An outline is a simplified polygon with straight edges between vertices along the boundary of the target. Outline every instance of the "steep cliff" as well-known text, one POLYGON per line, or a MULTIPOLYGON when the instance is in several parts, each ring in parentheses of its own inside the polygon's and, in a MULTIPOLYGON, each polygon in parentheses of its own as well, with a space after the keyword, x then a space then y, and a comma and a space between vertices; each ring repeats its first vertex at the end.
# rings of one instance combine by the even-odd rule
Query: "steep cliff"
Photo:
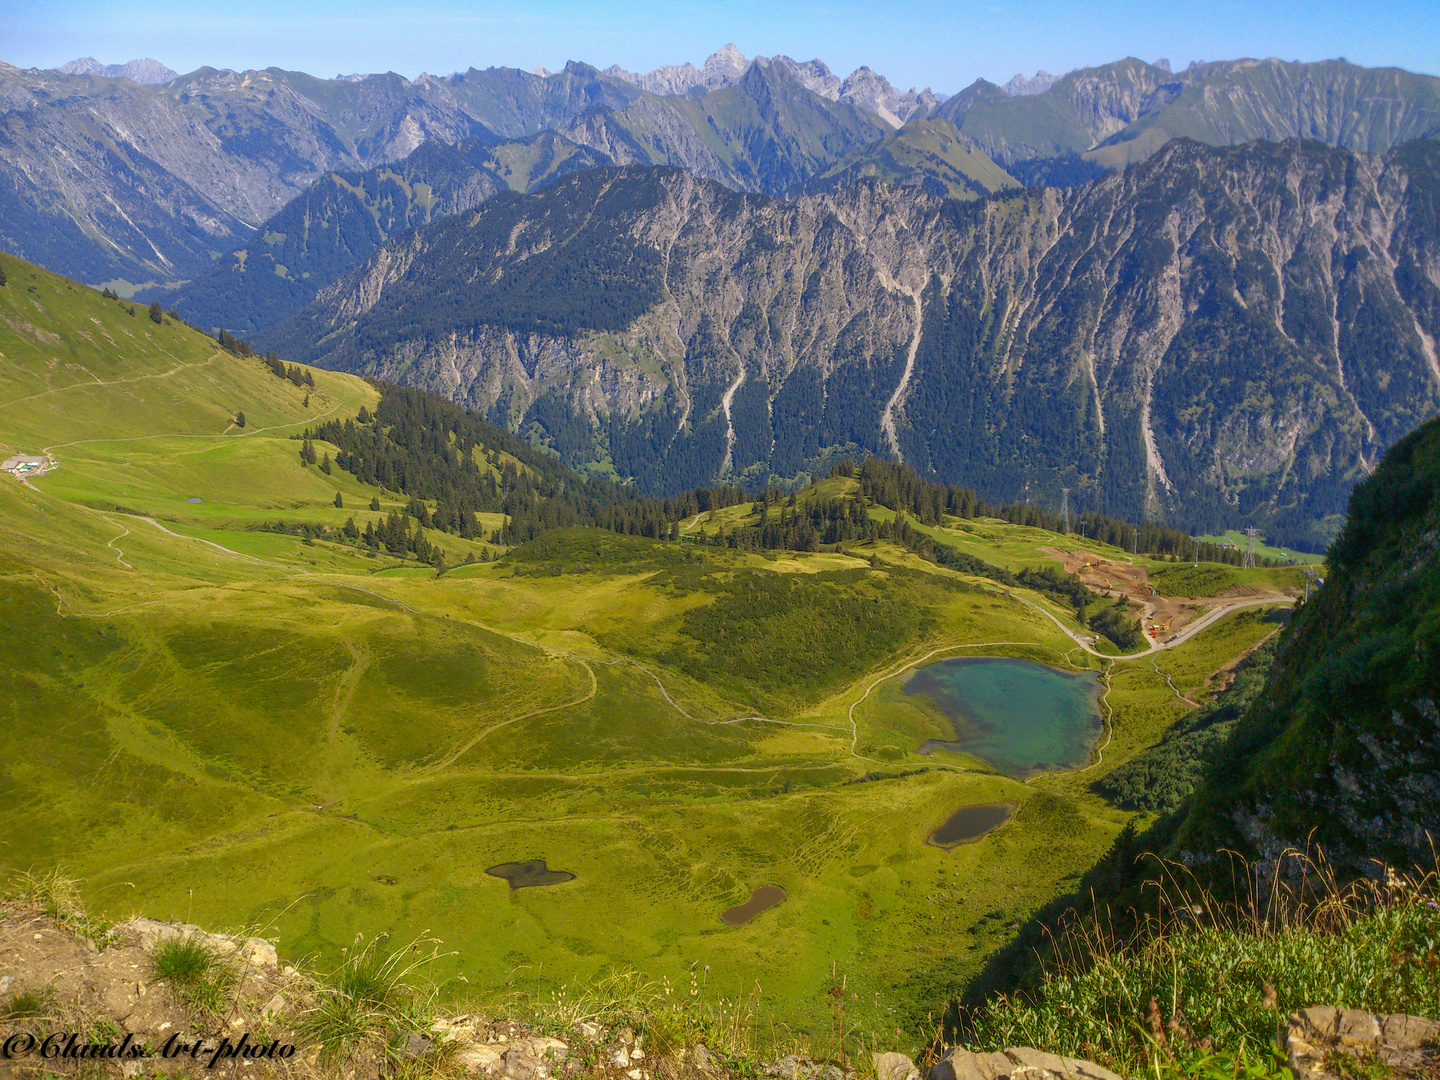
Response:
POLYGON ((625 106, 641 92, 578 64, 546 79, 505 68, 407 80, 391 73, 358 80, 323 80, 277 69, 239 73, 203 68, 159 86, 140 85, 128 80, 0 66, 0 246, 83 280, 175 281, 207 266, 212 256, 248 239, 253 229, 328 171, 365 169, 404 157, 429 138, 445 142, 518 138, 552 127, 596 104, 625 106))
POLYGON ((974 485, 998 498, 1056 499, 1066 485, 1086 507, 1205 529, 1255 520, 1291 542, 1323 546, 1354 481, 1369 472, 1383 449, 1440 408, 1440 262, 1435 228, 1440 145, 1422 142, 1378 158, 1297 142, 1217 150, 1179 140, 1147 162, 1077 189, 1035 191, 966 204, 874 182, 786 203, 733 192, 674 170, 597 170, 565 178, 539 196, 498 198, 472 213, 394 240, 267 341, 322 363, 436 388, 557 449, 572 465, 604 464, 656 491, 732 477, 793 477, 843 453, 891 453, 929 474, 974 485))

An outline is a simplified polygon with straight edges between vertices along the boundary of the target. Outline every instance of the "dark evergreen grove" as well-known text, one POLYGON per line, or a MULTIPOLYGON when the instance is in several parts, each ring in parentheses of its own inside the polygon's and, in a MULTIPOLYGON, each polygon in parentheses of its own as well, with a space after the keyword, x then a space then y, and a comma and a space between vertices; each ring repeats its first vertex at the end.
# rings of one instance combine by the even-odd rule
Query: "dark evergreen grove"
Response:
POLYGON ((301 459, 314 463, 313 440, 324 440, 340 448, 334 463, 363 482, 410 496, 407 514, 417 525, 471 538, 482 538, 476 513, 507 514, 506 524, 491 540, 508 545, 523 543, 557 527, 587 525, 656 539, 670 537, 674 521, 746 500, 745 491, 734 487, 703 488, 664 500, 644 498, 625 485, 577 476, 550 453, 535 448, 472 412, 427 392, 376 381, 382 397, 376 410, 361 420, 330 421, 304 432, 301 459))

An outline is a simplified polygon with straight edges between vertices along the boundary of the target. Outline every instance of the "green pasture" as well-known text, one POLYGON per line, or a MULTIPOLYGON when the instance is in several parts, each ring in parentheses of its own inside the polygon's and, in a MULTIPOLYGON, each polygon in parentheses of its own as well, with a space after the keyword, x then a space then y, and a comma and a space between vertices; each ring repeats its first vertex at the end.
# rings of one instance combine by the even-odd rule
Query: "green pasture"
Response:
MULTIPOLYGON (((1324 556, 1291 549, 1276 547, 1262 541, 1257 541, 1255 548, 1256 555, 1260 557, 1284 560, 1294 559, 1297 564, 1307 564, 1318 565, 1324 563, 1324 556)), ((1226 533, 1209 536, 1203 536, 1199 538, 1202 542, 1221 544, 1228 542, 1241 552, 1248 548, 1249 541, 1242 531, 1232 530, 1226 533)))
MULTIPOLYGON (((744 552, 562 529, 495 561, 452 564, 495 548, 435 532, 453 567, 445 572, 347 544, 264 530, 262 526, 339 525, 403 507, 404 498, 301 463, 294 435, 322 416, 349 416, 377 399, 364 381, 318 370, 310 394, 193 332, 6 258, 10 282, 0 299, 0 448, 53 454, 58 468, 26 485, 0 476, 0 717, 9 751, 0 779, 0 869, 63 867, 82 878, 89 908, 114 919, 134 913, 278 933, 282 954, 335 960, 356 934, 437 935, 449 951, 436 970, 456 998, 540 991, 623 964, 678 983, 703 970, 711 993, 755 996, 778 1026, 819 1034, 833 1025, 831 980, 845 983, 855 1024, 917 1032, 1034 910, 1073 886, 1128 820, 1090 789, 1095 777, 1153 743, 1186 709, 1162 674, 1188 694, 1276 625, 1237 614, 1157 659, 1104 660, 1085 653, 1051 621, 991 584, 937 567, 888 543, 852 555, 744 552), (1100 673, 1108 681, 1106 743, 1088 770, 1013 781, 962 755, 919 756, 924 739, 945 735, 939 716, 896 691, 895 678, 915 664, 954 655, 1013 655, 1100 673), (924 840, 957 806, 1003 798, 1020 803, 1016 817, 992 835, 946 853, 924 840), (562 886, 513 891, 485 867, 535 857, 577 876, 562 886), (725 927, 718 914, 766 883, 785 887, 789 899, 744 927, 725 927)), ((1062 537, 985 521, 939 529, 947 541, 1003 566, 1039 565, 1062 537)), ((748 504, 702 516, 689 535, 733 527, 750 513, 748 504)))

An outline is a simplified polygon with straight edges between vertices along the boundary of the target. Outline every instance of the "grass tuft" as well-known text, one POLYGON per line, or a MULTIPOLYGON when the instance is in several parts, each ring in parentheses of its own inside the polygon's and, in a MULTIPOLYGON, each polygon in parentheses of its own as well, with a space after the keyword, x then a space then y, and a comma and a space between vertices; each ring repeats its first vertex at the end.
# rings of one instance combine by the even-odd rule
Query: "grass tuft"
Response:
POLYGON ((227 1010, 240 978, 238 968, 202 940, 192 936, 176 936, 167 938, 157 943, 151 957, 152 966, 157 976, 168 981, 179 997, 193 1008, 210 1015, 217 1015, 227 1010))
POLYGON ((54 987, 50 985, 20 990, 11 995, 0 1007, 0 1020, 12 1020, 48 1018, 52 1015, 57 995, 54 987))
MULTIPOLYGON (((389 935, 380 935, 365 942, 359 935, 339 966, 322 979, 322 985, 310 1007, 299 1017, 299 1032, 314 1042, 327 1060, 352 1059, 362 1056, 396 1059, 399 1039, 408 1031, 429 1028, 429 1008, 437 993, 434 987, 416 978, 422 969, 438 958, 438 942, 422 937, 393 952, 384 948, 389 935)), ((423 1061, 403 1063, 406 1070, 433 1069, 439 1064, 428 1055, 423 1061)))
POLYGON ((91 917, 81 902, 78 881, 66 875, 60 867, 46 872, 16 872, 12 883, 0 899, 20 904, 36 910, 60 925, 81 936, 89 938, 102 948, 106 944, 111 923, 91 917))

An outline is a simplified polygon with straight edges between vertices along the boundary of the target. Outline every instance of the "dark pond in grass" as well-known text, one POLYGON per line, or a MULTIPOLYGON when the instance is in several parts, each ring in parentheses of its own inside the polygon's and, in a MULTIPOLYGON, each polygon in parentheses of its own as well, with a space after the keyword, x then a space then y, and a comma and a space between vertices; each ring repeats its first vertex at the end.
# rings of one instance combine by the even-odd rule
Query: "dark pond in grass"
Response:
POLYGON ((739 926, 747 923, 764 911, 776 906, 786 900, 787 895, 783 889, 777 886, 767 885, 754 889, 750 897, 745 903, 729 908, 720 915, 721 920, 730 926, 739 926))
POLYGON ((978 840, 1003 824, 1013 815, 1018 805, 1015 801, 989 804, 979 804, 962 807, 953 812, 946 821, 931 833, 927 840, 933 845, 947 849, 978 840))
POLYGON ((1086 765, 1102 727, 1098 698, 1101 685, 1093 672, 1067 672, 1026 660, 971 657, 946 660, 919 668, 903 680, 906 695, 924 695, 953 723, 955 740, 928 740, 919 750, 927 755, 937 749, 952 749, 982 758, 1006 775, 1022 779, 1041 771, 1086 765))
POLYGON ((555 885, 575 879, 574 873, 548 869, 544 859, 514 862, 498 864, 487 869, 486 874, 508 880, 511 890, 529 887, 555 885))

